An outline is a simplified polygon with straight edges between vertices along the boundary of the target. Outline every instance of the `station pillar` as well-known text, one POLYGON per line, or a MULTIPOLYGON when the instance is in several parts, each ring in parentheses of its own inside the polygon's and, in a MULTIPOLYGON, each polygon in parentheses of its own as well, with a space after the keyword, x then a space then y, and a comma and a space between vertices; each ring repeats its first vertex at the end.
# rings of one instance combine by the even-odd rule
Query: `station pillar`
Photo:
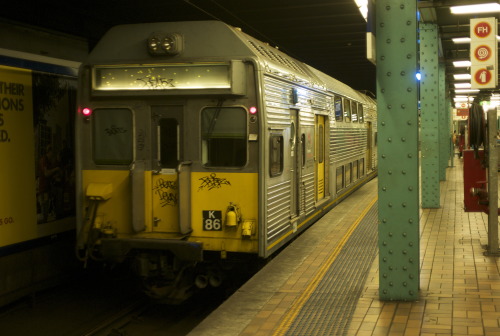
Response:
POLYGON ((439 135, 441 116, 439 109, 439 68, 438 45, 438 28, 437 24, 429 23, 420 23, 419 27, 420 35, 420 61, 421 81, 420 86, 421 126, 421 130, 420 134, 421 138, 421 195, 423 208, 440 208, 440 156, 439 135))
POLYGON ((439 173, 440 177, 440 181, 446 180, 446 169, 448 166, 448 160, 449 156, 451 132, 449 119, 450 113, 449 109, 447 108, 446 93, 445 83, 446 83, 445 65, 442 61, 439 64, 439 77, 438 81, 439 105, 438 109, 439 113, 439 152, 440 168, 439 173))
POLYGON ((379 225, 379 296, 381 300, 396 300, 413 301, 419 298, 419 166, 418 143, 418 94, 416 77, 417 65, 417 0, 386 0, 376 2, 377 105, 378 113, 378 170, 379 196, 378 203, 379 225))

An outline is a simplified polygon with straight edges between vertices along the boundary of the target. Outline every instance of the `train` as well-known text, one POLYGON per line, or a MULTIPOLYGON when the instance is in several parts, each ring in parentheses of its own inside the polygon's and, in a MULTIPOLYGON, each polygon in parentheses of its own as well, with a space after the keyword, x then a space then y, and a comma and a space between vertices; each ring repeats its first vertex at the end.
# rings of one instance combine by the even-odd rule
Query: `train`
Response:
POLYGON ((190 21, 120 25, 108 30, 80 67, 79 78, 76 123, 77 252, 84 264, 93 261, 110 265, 126 262, 131 264, 147 295, 159 300, 178 301, 186 298, 197 288, 219 285, 230 264, 269 258, 347 196, 377 174, 377 112, 374 98, 351 88, 345 84, 226 23, 219 21, 190 21))
MULTIPOLYGON (((80 41, 56 39, 59 46, 57 50, 47 47, 47 55, 36 54, 29 49, 23 51, 12 49, 4 37, 0 46, 0 156, 2 160, 0 167, 0 274, 0 306, 10 303, 26 295, 57 285, 78 270, 79 265, 74 258, 75 224, 74 136, 74 121, 76 105, 78 61, 52 57, 57 53, 66 49, 77 50, 80 41)), ((39 33, 11 24, 0 23, 1 29, 9 33, 8 37, 22 36, 26 49, 39 38, 39 33)))

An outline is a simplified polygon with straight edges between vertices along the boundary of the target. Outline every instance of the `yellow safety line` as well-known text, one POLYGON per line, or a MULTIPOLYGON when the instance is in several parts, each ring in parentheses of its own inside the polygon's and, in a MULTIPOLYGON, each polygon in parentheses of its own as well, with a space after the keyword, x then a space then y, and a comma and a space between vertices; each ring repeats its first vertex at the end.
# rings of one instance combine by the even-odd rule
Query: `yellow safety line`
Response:
POLYGON ((324 264, 318 271, 300 297, 294 302, 292 307, 285 315, 277 329, 274 331, 273 336, 284 335, 285 333, 290 327, 301 309, 310 297, 321 281, 333 262, 334 262, 340 252, 350 237, 361 221, 377 200, 379 196, 376 196, 363 211, 357 219, 351 226, 335 248, 335 249, 324 264))
MULTIPOLYGON (((352 186, 352 188, 346 191, 342 194, 323 207, 319 210, 310 215, 303 221, 297 227, 297 229, 301 228, 304 225, 309 222, 310 219, 316 216, 327 208, 331 206, 335 203, 339 201, 339 200, 356 191, 358 186, 364 183, 369 183, 365 180, 362 180, 352 186)), ((267 245, 267 250, 270 250, 280 243, 289 236, 294 233, 296 233, 292 230, 291 230, 285 234, 277 240, 271 244, 267 245)))

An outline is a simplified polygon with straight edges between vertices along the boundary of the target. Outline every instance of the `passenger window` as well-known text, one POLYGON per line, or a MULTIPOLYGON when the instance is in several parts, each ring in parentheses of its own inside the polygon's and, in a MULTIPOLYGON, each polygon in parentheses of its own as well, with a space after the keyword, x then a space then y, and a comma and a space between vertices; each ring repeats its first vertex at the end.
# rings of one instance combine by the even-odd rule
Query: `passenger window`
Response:
POLYGON ((357 103, 353 101, 351 103, 351 119, 353 122, 357 122, 358 121, 357 108, 357 103))
POLYGON ((93 152, 94 162, 98 165, 129 165, 133 159, 133 119, 131 110, 123 108, 111 108, 109 109, 96 109, 93 114, 93 152))
POLYGON ((179 160, 179 125, 176 119, 168 118, 164 118, 159 121, 160 149, 160 161, 161 167, 176 168, 178 164, 179 160))
POLYGON ((205 166, 210 167, 241 167, 245 165, 247 160, 247 115, 245 109, 238 107, 210 107, 202 110, 201 117, 202 147, 202 161, 205 166))
POLYGON ((344 166, 340 166, 342 167, 337 167, 336 172, 336 190, 337 192, 342 189, 344 188, 344 166))
POLYGON ((343 117, 342 102, 342 98, 338 96, 335 96, 335 120, 338 121, 343 121, 343 117))
POLYGON ((345 165, 345 185, 346 187, 350 185, 352 182, 352 163, 349 163, 345 165))
POLYGON ((283 135, 271 135, 270 140, 270 176, 273 177, 281 175, 283 170, 283 135))
POLYGON ((344 111, 344 121, 346 122, 350 122, 351 120, 351 112, 350 107, 351 105, 349 100, 348 99, 344 99, 344 105, 343 103, 344 111))
POLYGON ((359 123, 363 123, 364 121, 364 117, 363 106, 364 105, 360 104, 358 106, 358 117, 359 123))
POLYGON ((306 138, 304 133, 302 133, 301 138, 301 143, 302 163, 302 167, 305 167, 306 161, 306 138))
POLYGON ((319 147, 318 145, 319 155, 319 162, 320 164, 323 163, 324 159, 324 146, 325 144, 324 127, 323 125, 319 125, 318 133, 319 147))

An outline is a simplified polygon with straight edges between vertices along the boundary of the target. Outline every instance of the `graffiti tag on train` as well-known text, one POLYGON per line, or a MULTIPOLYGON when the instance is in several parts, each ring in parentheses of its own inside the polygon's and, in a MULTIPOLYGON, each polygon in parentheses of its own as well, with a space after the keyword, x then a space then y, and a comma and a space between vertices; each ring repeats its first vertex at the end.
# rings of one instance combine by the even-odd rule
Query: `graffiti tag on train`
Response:
POLYGON ((2 128, 1 127, 5 127, 6 114, 5 112, 11 113, 12 112, 19 112, 24 111, 24 101, 22 97, 24 97, 24 85, 20 83, 6 82, 0 81, 0 138, 0 143, 5 142, 10 142, 10 138, 9 134, 7 130, 2 128))
POLYGON ((137 133, 137 149, 138 151, 142 151, 144 149, 146 140, 146 135, 144 130, 143 129, 139 129, 137 133))
POLYGON ((225 178, 218 178, 215 173, 212 173, 208 176, 206 176, 199 179, 201 182, 202 180, 200 187, 197 189, 200 191, 205 189, 209 190, 216 189, 220 188, 225 185, 231 186, 231 183, 225 178))
POLYGON ((172 83, 173 79, 166 79, 159 77, 147 77, 143 78, 137 78, 138 81, 141 81, 145 83, 145 86, 149 87, 151 89, 160 89, 164 88, 175 87, 176 86, 172 83))
POLYGON ((12 217, 2 217, 4 218, 0 218, 0 225, 3 225, 10 224, 14 223, 14 218, 12 217))
POLYGON ((169 206, 176 206, 178 202, 177 189, 177 183, 174 181, 168 181, 161 178, 156 181, 156 182, 153 188, 154 192, 159 198, 160 204, 162 207, 169 206))
POLYGON ((125 133, 127 132, 127 130, 121 127, 119 127, 115 125, 112 125, 108 128, 107 128, 104 130, 107 135, 110 136, 125 133))

